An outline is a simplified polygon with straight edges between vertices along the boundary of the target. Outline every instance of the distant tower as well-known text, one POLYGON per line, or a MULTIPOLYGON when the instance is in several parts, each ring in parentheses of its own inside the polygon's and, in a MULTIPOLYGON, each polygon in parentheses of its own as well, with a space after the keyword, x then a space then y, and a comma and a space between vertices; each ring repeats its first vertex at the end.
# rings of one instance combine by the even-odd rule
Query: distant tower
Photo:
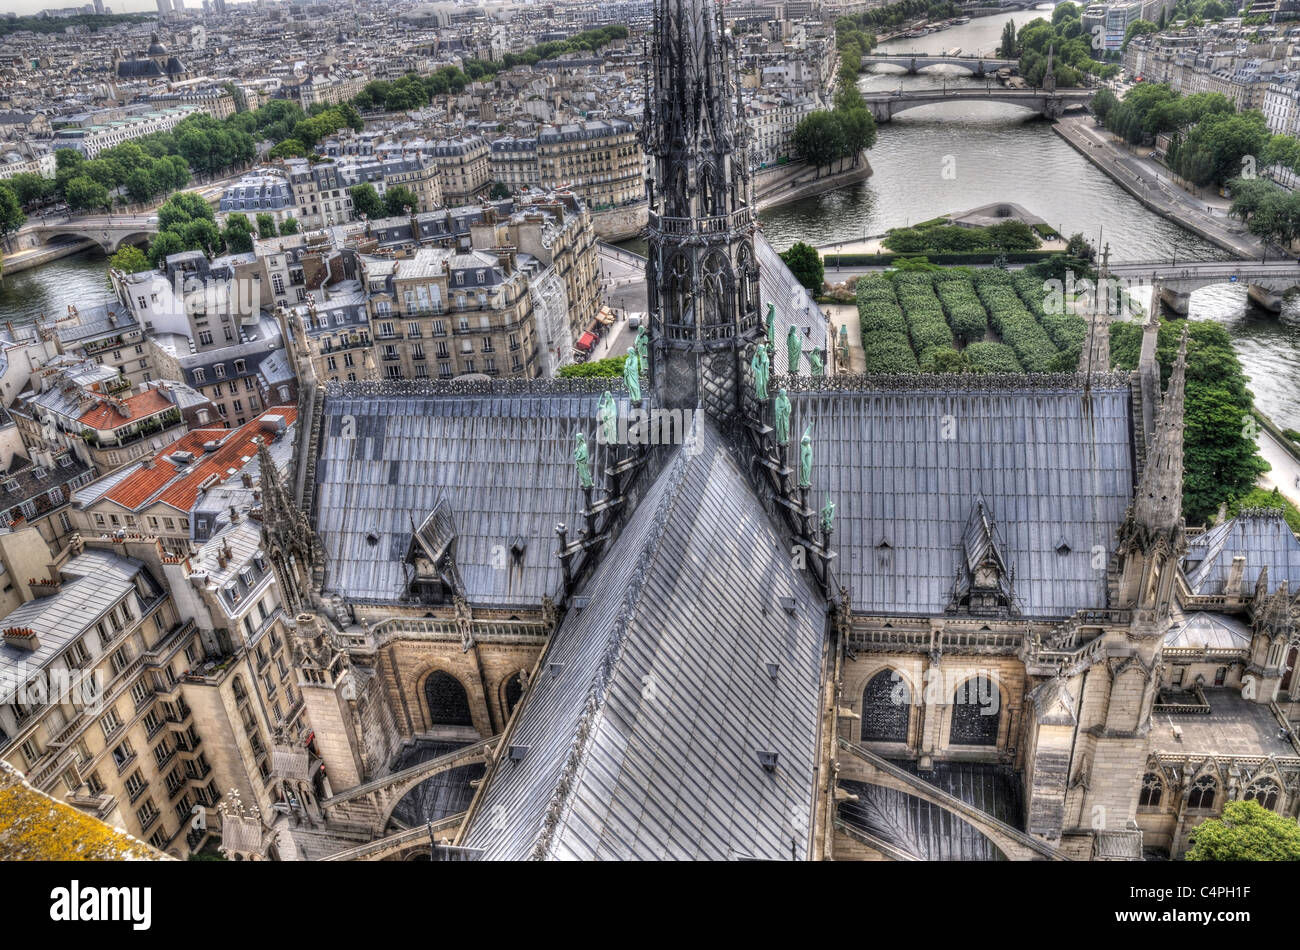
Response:
POLYGON ((183 13, 185 9, 184 0, 173 0, 173 7, 175 12, 179 13, 183 13))
POLYGON ((156 0, 157 9, 160 17, 166 17, 171 11, 169 0, 156 0))
POLYGON ((652 341, 651 368, 657 404, 670 408, 702 407, 718 420, 731 419, 741 408, 743 367, 761 330, 758 268, 754 248, 755 225, 748 157, 748 126, 742 115, 731 33, 723 30, 713 0, 656 0, 654 38, 646 84, 643 140, 651 161, 647 280, 652 341))
POLYGON ((1056 78, 1054 72, 1054 43, 1049 46, 1049 54, 1046 71, 1042 81, 1042 87, 1045 92, 1052 93, 1056 92, 1056 78))

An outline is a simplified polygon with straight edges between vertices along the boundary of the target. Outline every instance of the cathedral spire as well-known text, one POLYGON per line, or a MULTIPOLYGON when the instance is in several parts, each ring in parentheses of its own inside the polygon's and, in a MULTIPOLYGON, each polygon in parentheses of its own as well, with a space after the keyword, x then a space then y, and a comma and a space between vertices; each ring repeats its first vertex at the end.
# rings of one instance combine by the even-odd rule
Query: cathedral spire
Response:
POLYGON ((1108 266, 1109 248, 1107 244, 1104 251, 1089 317, 1088 332, 1080 356, 1079 372, 1084 374, 1105 373, 1110 370, 1110 320, 1111 316, 1110 281, 1108 266))
POLYGON ((1184 325, 1177 356, 1155 425, 1155 429, 1133 507, 1133 521, 1151 538, 1162 536, 1174 541, 1176 536, 1181 534, 1182 521, 1183 447, 1185 380, 1188 333, 1184 325))
POLYGON ((744 371, 751 363, 753 342, 761 334, 758 271, 753 242, 756 229, 751 198, 747 124, 743 121, 733 39, 723 28, 713 0, 656 0, 654 37, 647 74, 646 119, 641 135, 650 159, 647 281, 651 330, 650 372, 656 404, 668 408, 703 408, 716 419, 732 418, 745 406, 744 371))
POLYGON ((1154 283, 1148 317, 1143 327, 1143 334, 1138 365, 1138 378, 1142 407, 1143 445, 1149 443, 1153 436, 1156 417, 1160 401, 1160 369, 1156 354, 1160 327, 1159 314, 1161 290, 1159 284, 1154 283))

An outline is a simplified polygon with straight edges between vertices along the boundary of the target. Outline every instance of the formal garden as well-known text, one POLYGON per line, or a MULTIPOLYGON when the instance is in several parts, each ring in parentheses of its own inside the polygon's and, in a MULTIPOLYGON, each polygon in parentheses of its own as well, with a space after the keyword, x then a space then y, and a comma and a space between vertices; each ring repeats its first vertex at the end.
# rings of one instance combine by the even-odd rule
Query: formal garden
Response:
MULTIPOLYGON (((1014 272, 1002 269, 944 268, 923 264, 859 278, 855 287, 867 373, 1075 373, 1087 332, 1087 321, 1047 292, 1045 281, 1057 275, 1045 263, 1014 272)), ((1252 396, 1226 330, 1214 321, 1161 320, 1156 356, 1167 384, 1184 324, 1190 330, 1186 382, 1184 508, 1189 525, 1211 520, 1222 505, 1229 513, 1243 506, 1262 504, 1286 508, 1289 519, 1300 525, 1300 515, 1280 498, 1256 490, 1256 480, 1265 467, 1252 437, 1252 396)), ((1131 370, 1137 367, 1143 331, 1140 312, 1137 318, 1111 322, 1111 369, 1131 370)))

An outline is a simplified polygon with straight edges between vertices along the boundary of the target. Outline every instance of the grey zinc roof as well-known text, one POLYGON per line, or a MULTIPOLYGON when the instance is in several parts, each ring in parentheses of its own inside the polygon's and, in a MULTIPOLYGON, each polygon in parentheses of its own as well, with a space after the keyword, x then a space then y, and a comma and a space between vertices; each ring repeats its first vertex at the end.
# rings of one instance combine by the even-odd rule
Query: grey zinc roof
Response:
MULTIPOLYGON (((821 350, 826 364, 826 336, 825 319, 818 305, 808 292, 794 277, 767 240, 760 231, 755 237, 755 256, 760 269, 760 317, 765 321, 768 302, 775 304, 776 351, 772 369, 773 375, 789 373, 788 357, 785 343, 790 327, 796 324, 803 335, 805 353, 815 348, 821 350)), ((811 371, 806 359, 801 362, 801 371, 806 374, 811 371)))
POLYGON ((508 742, 528 749, 518 763, 503 753, 491 775, 464 842, 490 859, 527 859, 539 848, 555 859, 787 859, 806 856, 812 807, 825 605, 807 577, 791 569, 787 542, 770 524, 745 478, 710 425, 702 422, 697 445, 678 448, 578 594, 591 598, 581 610, 572 607, 549 642, 508 742), (769 750, 778 756, 774 771, 766 771, 758 755, 769 750))
POLYGON ((317 477, 315 523, 326 553, 326 589, 359 600, 396 601, 403 591, 403 559, 413 530, 446 495, 458 530, 457 563, 472 604, 535 605, 558 589, 561 575, 555 553, 557 521, 575 525, 582 500, 572 459, 574 433, 580 426, 593 446, 598 393, 521 395, 342 395, 348 387, 338 387, 325 399, 317 477), (508 550, 518 537, 527 542, 521 566, 502 571, 494 567, 494 546, 508 550), (344 417, 350 417, 355 439, 344 438, 344 417))
POLYGON ((907 390, 792 393, 791 452, 796 461, 800 436, 811 421, 814 459, 810 503, 820 509, 828 493, 838 506, 834 539, 837 575, 850 589, 855 612, 940 615, 949 604, 963 554, 962 534, 978 501, 982 498, 994 523, 1005 563, 1013 573, 1017 608, 1027 617, 1061 617, 1106 604, 1106 566, 1093 567, 1093 548, 1110 552, 1131 497, 1133 477, 1128 387, 1093 388, 1092 414, 1083 411, 1080 385, 961 377, 968 391, 945 390, 942 377, 912 377, 907 390))
POLYGON ((1255 511, 1246 511, 1191 540, 1185 561, 1187 578, 1192 593, 1198 595, 1218 595, 1223 593, 1234 557, 1245 556, 1245 566, 1242 579, 1242 591, 1247 594, 1252 593, 1262 568, 1268 568, 1268 584, 1271 592, 1285 579, 1294 591, 1300 582, 1300 542, 1286 523, 1279 508, 1255 511))
POLYGON ((1165 648, 1200 648, 1248 650, 1252 636, 1250 628, 1237 619, 1227 615, 1207 612, 1194 612, 1170 627, 1163 644, 1165 648))
MULTIPOLYGON (((7 645, 0 640, 0 686, 13 686, 26 681, 37 670, 46 668, 47 664, 87 631, 106 610, 134 588, 133 579, 143 566, 141 561, 98 549, 89 549, 60 568, 64 581, 58 593, 34 599, 18 607, 2 619, 4 627, 30 628, 36 632, 39 645, 34 652, 7 645)), ((90 652, 97 652, 100 645, 96 642, 90 646, 90 652)), ((148 589, 157 590, 150 581, 148 589)), ((138 613, 140 606, 137 601, 134 608, 138 613)))

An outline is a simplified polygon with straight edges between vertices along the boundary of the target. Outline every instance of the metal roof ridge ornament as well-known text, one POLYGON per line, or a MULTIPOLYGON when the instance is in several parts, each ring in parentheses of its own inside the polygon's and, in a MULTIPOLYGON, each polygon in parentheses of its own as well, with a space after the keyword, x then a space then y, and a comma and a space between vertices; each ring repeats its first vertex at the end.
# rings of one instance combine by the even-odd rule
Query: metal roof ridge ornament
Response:
POLYGON ((965 394, 975 392, 1082 392, 1087 388, 1095 392, 1104 390, 1128 391, 1133 382, 1128 372, 1112 372, 1087 376, 1076 373, 1024 374, 1003 373, 883 374, 840 373, 828 376, 807 376, 788 374, 777 377, 778 382, 792 393, 858 393, 927 392, 965 394))
POLYGON ((608 388, 615 395, 624 395, 627 389, 614 378, 602 377, 473 379, 460 378, 444 379, 391 379, 325 383, 323 387, 325 395, 332 398, 347 398, 446 396, 573 395, 599 394, 608 388))

